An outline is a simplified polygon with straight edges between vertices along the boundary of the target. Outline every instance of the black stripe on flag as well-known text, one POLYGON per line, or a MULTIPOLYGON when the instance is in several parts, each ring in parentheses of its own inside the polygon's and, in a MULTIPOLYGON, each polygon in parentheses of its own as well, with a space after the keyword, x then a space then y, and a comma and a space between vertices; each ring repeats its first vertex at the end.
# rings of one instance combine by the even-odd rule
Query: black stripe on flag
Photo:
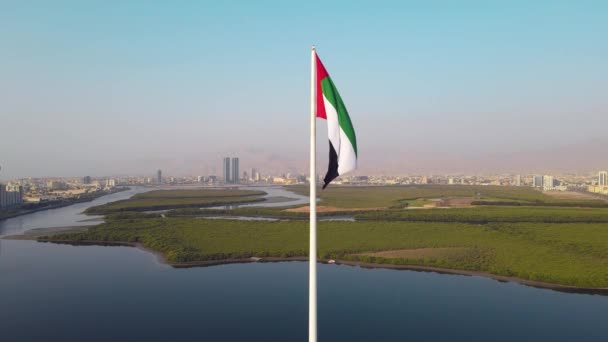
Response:
POLYGON ((335 149, 330 140, 329 144, 330 148, 329 155, 329 161, 328 170, 326 175, 324 179, 324 184, 322 189, 325 189, 331 181, 339 176, 338 171, 338 157, 335 149))

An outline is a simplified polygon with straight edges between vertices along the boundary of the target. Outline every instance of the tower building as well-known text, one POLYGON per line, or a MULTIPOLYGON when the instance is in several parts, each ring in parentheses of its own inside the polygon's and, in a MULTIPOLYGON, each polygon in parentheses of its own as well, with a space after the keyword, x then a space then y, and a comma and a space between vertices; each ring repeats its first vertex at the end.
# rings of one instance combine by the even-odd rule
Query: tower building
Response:
POLYGON ((555 184, 554 177, 550 175, 544 175, 543 178, 543 187, 548 188, 552 188, 555 184))
POLYGON ((598 177, 598 185, 601 186, 608 186, 608 171, 600 171, 598 177))
POLYGON ((224 179, 224 183, 226 184, 230 184, 231 182, 231 176, 230 159, 231 158, 227 157, 223 159, 223 163, 222 168, 223 166, 223 171, 222 175, 224 179))
POLYGON ((231 179, 233 184, 238 184, 240 183, 239 168, 239 158, 237 157, 233 158, 232 159, 232 177, 231 179))

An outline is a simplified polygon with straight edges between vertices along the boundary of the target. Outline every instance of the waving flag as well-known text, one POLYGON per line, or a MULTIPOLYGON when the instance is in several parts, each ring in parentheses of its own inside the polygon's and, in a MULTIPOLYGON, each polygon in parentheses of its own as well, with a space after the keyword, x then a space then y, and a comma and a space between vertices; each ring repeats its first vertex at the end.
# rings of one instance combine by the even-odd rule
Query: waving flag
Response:
POLYGON ((316 54, 316 113, 317 117, 327 120, 328 133, 330 149, 329 154, 329 164, 327 173, 324 179, 323 189, 325 189, 330 182, 337 177, 353 170, 357 168, 357 146, 355 132, 346 108, 334 84, 319 57, 316 54))

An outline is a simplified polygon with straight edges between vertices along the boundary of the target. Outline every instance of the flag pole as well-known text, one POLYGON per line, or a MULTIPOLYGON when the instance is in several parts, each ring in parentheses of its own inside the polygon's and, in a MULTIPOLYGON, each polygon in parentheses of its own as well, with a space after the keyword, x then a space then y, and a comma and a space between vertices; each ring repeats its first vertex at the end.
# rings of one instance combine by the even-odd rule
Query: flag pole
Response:
POLYGON ((311 126, 310 137, 310 197, 309 202, 310 224, 309 263, 309 342, 316 342, 317 340, 317 252, 317 238, 316 233, 317 229, 316 204, 316 94, 316 53, 315 46, 312 46, 311 53, 311 87, 310 110, 310 122, 311 126))

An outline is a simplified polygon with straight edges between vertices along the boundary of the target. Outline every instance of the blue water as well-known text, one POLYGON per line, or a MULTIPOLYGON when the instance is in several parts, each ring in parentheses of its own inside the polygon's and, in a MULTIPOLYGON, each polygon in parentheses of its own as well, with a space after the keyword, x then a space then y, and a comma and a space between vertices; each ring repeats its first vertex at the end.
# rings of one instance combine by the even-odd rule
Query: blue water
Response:
MULTIPOLYGON (((305 341, 307 334, 307 264, 302 262, 237 264, 200 268, 176 269, 160 264, 152 254, 131 247, 78 247, 26 241, 2 240, 0 244, 0 341, 305 341)), ((563 293, 533 288, 511 283, 501 283, 485 278, 319 264, 319 335, 321 341, 608 341, 608 297, 563 293)))
MULTIPOLYGON (((81 247, 24 241, 0 240, 0 342, 31 341, 307 341, 307 264, 303 262, 223 265, 205 268, 175 269, 159 263, 154 255, 134 248, 89 246, 81 247)), ((331 265, 319 265, 319 341, 608 341, 608 297, 563 293, 495 281, 485 278, 331 265)), ((20 233, 33 228, 81 225, 88 217, 80 214, 89 206, 126 198, 147 188, 136 188, 130 191, 105 196, 94 201, 0 221, 0 236, 20 233)))

